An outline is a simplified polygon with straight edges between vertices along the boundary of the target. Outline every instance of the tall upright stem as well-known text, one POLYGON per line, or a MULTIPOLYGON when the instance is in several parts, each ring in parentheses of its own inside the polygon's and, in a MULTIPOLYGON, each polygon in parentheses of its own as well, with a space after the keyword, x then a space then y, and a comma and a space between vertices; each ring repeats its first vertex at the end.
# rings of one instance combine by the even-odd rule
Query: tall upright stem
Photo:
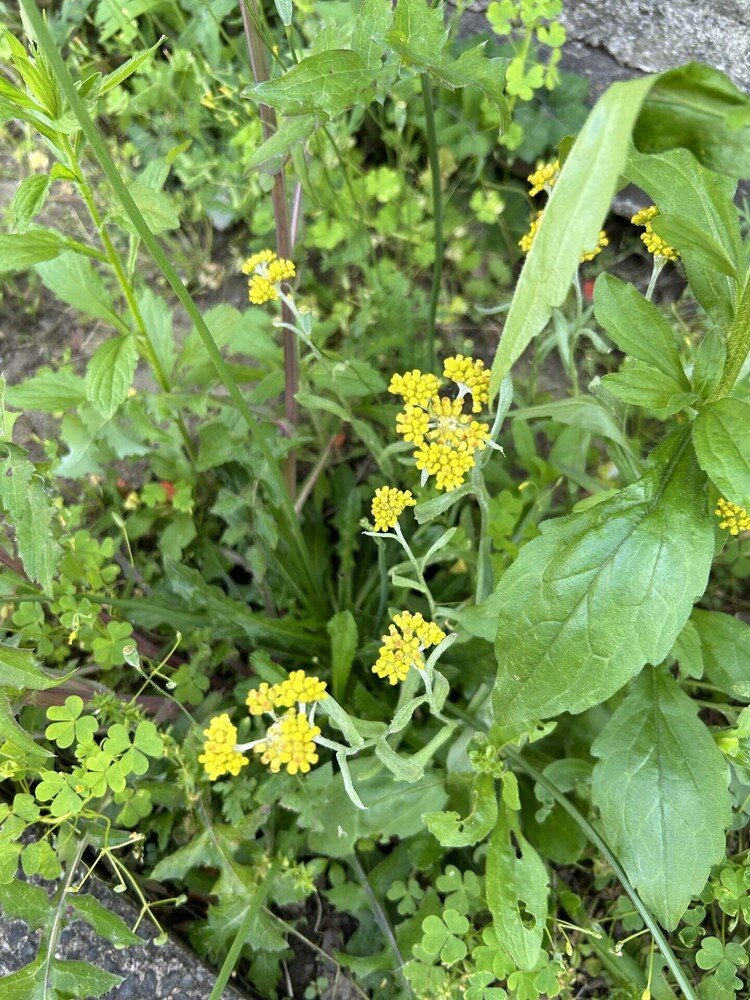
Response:
POLYGON ((434 233, 434 262, 432 284, 428 315, 426 354, 426 367, 429 372, 435 371, 436 361, 436 316, 441 287, 444 252, 443 213, 441 178, 432 93, 432 85, 427 73, 420 75, 425 121, 432 189, 434 233))
MULTIPOLYGON (((293 316, 287 304, 282 302, 281 309, 282 322, 288 326, 283 327, 283 341, 285 376, 285 417, 291 433, 295 431, 298 421, 298 407, 296 396, 299 387, 298 348, 294 333, 287 327, 293 324, 293 316)), ((257 28, 261 14, 259 0, 239 0, 252 73, 256 84, 269 80, 268 64, 262 38, 257 28)), ((284 172, 282 167, 274 176, 272 195, 275 223, 277 253, 279 257, 288 259, 292 257, 293 245, 288 210, 284 172)), ((259 109, 264 138, 267 139, 277 131, 276 111, 261 102, 259 109)), ((285 463, 285 478, 290 495, 294 496, 296 492, 297 464, 296 453, 290 450, 285 463)))
POLYGON ((750 349, 750 269, 746 277, 745 283, 728 337, 727 356, 721 381, 712 398, 719 398, 728 394, 734 386, 740 374, 750 349))

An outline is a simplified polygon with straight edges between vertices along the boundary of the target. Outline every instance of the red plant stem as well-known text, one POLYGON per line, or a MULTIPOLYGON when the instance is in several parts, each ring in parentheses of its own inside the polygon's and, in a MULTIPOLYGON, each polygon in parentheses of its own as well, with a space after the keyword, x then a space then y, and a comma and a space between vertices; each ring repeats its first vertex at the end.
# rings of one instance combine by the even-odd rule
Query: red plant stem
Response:
MULTIPOLYGON (((256 84, 269 80, 268 64, 262 38, 255 26, 261 16, 258 0, 239 0, 252 72, 256 84)), ((298 359, 296 338, 292 330, 285 327, 283 331, 283 340, 285 375, 285 417, 290 433, 294 433, 298 422, 298 407, 296 396, 298 389, 298 359)), ((289 220, 283 167, 274 176, 272 198, 275 221, 277 251, 278 257, 290 259, 294 250, 289 220)), ((267 139, 277 131, 276 112, 270 107, 261 103, 259 109, 264 138, 267 139)), ((285 462, 285 479, 290 493, 293 497, 296 492, 296 452, 290 451, 285 462)), ((281 312, 282 322, 293 326, 294 318, 289 307, 282 303, 281 312)))

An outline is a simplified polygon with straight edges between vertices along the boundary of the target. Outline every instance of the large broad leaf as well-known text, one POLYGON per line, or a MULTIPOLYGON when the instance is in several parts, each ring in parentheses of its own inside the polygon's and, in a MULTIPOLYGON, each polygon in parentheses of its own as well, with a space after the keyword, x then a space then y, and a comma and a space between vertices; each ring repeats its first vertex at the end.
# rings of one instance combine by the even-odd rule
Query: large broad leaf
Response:
POLYGON ((486 886, 487 900, 499 943, 522 970, 531 970, 536 966, 540 953, 547 914, 548 877, 544 865, 536 851, 521 834, 515 814, 504 803, 489 845, 486 867, 486 886))
POLYGON ((0 642, 0 687, 6 687, 19 690, 45 690, 55 686, 63 680, 62 676, 53 677, 46 673, 41 667, 30 650, 23 650, 0 642))
POLYGON ((607 274, 602 274, 596 282, 594 294, 595 315, 598 322, 604 329, 620 351, 654 367, 687 390, 691 388, 682 366, 671 325, 655 306, 644 298, 634 286, 607 274))
POLYGON ((724 613, 695 609, 691 619, 697 631, 705 674, 710 681, 736 700, 750 703, 750 626, 739 619, 724 613))
POLYGON ((606 438, 619 445, 627 451, 631 452, 631 447, 614 418, 601 402, 592 396, 581 395, 511 411, 510 417, 515 420, 529 420, 547 418, 559 423, 577 427, 598 436, 606 438))
POLYGON ((725 829, 732 820, 727 766, 708 730, 697 717, 697 707, 667 672, 651 669, 645 672, 592 746, 592 753, 600 758, 593 773, 593 799, 601 813, 605 835, 645 903, 668 930, 674 929, 693 897, 702 891, 712 866, 725 856, 725 829))
POLYGON ((712 524, 706 513, 705 481, 684 433, 672 435, 652 454, 645 474, 632 485, 584 511, 542 523, 540 536, 525 546, 496 589, 501 601, 495 649, 499 667, 493 698, 495 718, 500 724, 522 724, 568 711, 578 713, 610 697, 646 664, 663 661, 688 617, 693 603, 705 589, 714 549, 712 524))
POLYGON ((681 147, 692 151, 708 168, 735 178, 750 176, 750 100, 721 72, 711 67, 695 62, 666 72, 657 77, 640 114, 634 132, 634 143, 641 152, 657 153, 681 147))
MULTIPOLYGON (((744 271, 742 246, 737 212, 732 202, 736 183, 733 179, 716 175, 701 165, 693 154, 685 149, 674 149, 659 155, 649 156, 633 153, 628 161, 627 176, 647 193, 663 214, 673 215, 694 224, 724 251, 738 273, 744 271)), ((730 324, 739 290, 737 279, 716 270, 714 266, 707 266, 703 251, 696 252, 691 245, 684 243, 681 248, 683 262, 693 294, 715 322, 724 328, 730 324)))
POLYGON ((277 159, 288 152, 311 135, 316 128, 315 117, 311 115, 299 115, 292 118, 288 121, 282 119, 279 123, 277 131, 254 151, 245 163, 245 169, 249 171, 277 159))
POLYGON ((64 239, 54 232, 45 230, 36 230, 22 234, 0 234, 0 273, 22 271, 33 265, 54 259, 66 250, 66 245, 64 239))
POLYGON ((62 301, 74 307, 86 315, 113 323, 117 323, 117 317, 112 308, 112 295, 107 292, 99 275, 89 260, 73 252, 65 252, 54 260, 37 265, 36 269, 44 285, 62 301))
POLYGON ((594 245, 626 164, 631 133, 641 104, 654 80, 647 77, 639 80, 615 84, 599 99, 572 147, 545 210, 542 220, 520 276, 492 369, 492 394, 530 342, 546 326, 554 307, 560 306, 568 294, 583 252, 594 245))
POLYGON ((57 513, 46 491, 44 481, 22 451, 11 444, 0 444, 0 505, 5 512, 15 535, 16 546, 27 575, 31 580, 39 583, 46 590, 51 587, 53 577, 62 555, 62 550, 53 533, 52 525, 57 513))
POLYGON ((248 91, 253 98, 278 110, 287 115, 308 115, 318 113, 330 118, 337 116, 360 101, 374 79, 375 70, 367 65, 359 53, 344 49, 332 49, 302 59, 296 66, 279 78, 256 85, 248 91))
POLYGON ((62 369, 56 372, 49 370, 39 372, 22 383, 8 387, 6 394, 7 402, 12 406, 27 410, 55 413, 75 407, 85 402, 87 398, 83 379, 68 369, 62 369))
POLYGON ((720 400, 707 404, 698 415, 693 426, 693 440, 699 463, 725 498, 750 511, 750 403, 734 398, 726 397, 720 400))
POLYGON ((96 350, 87 367, 85 383, 89 400, 105 419, 110 419, 125 399, 132 384, 138 357, 135 337, 129 334, 108 340, 96 350))
POLYGON ((663 417, 678 412, 694 400, 695 394, 657 368, 637 361, 623 366, 620 371, 606 375, 602 379, 602 385, 613 395, 626 403, 658 411, 663 417))
POLYGON ((101 969, 85 961, 67 961, 51 957, 47 962, 43 953, 32 963, 0 980, 4 996, 21 1000, 65 1000, 70 997, 98 998, 108 993, 123 982, 123 978, 101 969))

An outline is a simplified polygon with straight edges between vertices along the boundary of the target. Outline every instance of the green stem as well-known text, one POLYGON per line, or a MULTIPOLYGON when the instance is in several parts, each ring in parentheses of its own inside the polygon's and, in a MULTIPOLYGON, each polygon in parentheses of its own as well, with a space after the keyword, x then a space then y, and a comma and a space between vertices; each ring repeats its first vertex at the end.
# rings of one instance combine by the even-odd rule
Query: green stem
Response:
POLYGON ((430 611, 431 620, 434 620, 435 614, 435 603, 422 571, 417 560, 404 536, 400 526, 397 521, 394 531, 395 536, 403 548, 422 587, 424 595, 427 599, 430 611))
POLYGON ((698 996, 673 951, 667 939, 652 914, 641 900, 617 858, 603 838, 566 796, 541 772, 528 762, 519 751, 510 746, 504 746, 502 752, 521 770, 546 789, 555 800, 571 817, 587 837, 608 861, 625 891, 629 896, 660 950, 686 1000, 698 1000, 698 996))
POLYGON ((259 887, 254 894, 228 953, 222 965, 208 1000, 220 1000, 230 977, 237 964, 253 923, 263 906, 265 894, 259 887))
POLYGON ((646 300, 650 302, 652 298, 658 278, 666 262, 666 258, 656 255, 654 257, 651 275, 645 296, 646 300))
POLYGON ((137 207, 83 102, 45 22, 34 0, 21 0, 21 4, 40 48, 48 61, 67 100, 95 156, 121 204, 148 251, 192 321, 218 376, 248 427, 251 435, 268 468, 268 478, 273 489, 273 494, 287 521, 299 555, 300 568, 307 578, 307 585, 311 595, 319 595, 319 584, 311 574, 312 558, 302 534, 291 496, 277 462, 270 449, 262 426, 254 416, 229 369, 200 311, 137 207))
POLYGON ((733 322, 728 335, 728 347, 727 356, 721 381, 712 398, 716 399, 725 396, 731 391, 735 384, 750 350, 750 269, 747 274, 744 286, 733 322))
POLYGON ((443 216, 441 177, 431 82, 428 73, 422 73, 420 77, 432 188, 434 233, 434 262, 431 293, 429 305, 427 333, 427 355, 426 366, 428 371, 433 372, 436 366, 436 316, 441 287, 444 251, 443 216))
POLYGON ((491 540, 489 534, 489 497, 481 470, 477 467, 472 473, 472 486, 480 511, 480 533, 477 557, 477 579, 475 600, 478 605, 488 598, 492 592, 494 584, 490 554, 491 550, 491 540))

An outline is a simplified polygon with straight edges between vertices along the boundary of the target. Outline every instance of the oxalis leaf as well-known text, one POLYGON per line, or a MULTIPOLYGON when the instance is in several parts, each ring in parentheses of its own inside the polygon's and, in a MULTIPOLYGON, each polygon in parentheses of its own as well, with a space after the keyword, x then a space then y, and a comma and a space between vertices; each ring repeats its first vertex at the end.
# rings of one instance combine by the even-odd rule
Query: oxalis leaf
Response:
POLYGON ((486 869, 486 894, 499 944, 511 957, 521 970, 528 971, 535 967, 539 957, 547 914, 548 877, 544 865, 536 851, 521 834, 515 813, 504 804, 489 844, 486 869))
POLYGON ((500 600, 496 647, 499 669, 493 697, 494 716, 501 725, 526 723, 566 711, 578 713, 607 699, 649 662, 658 664, 665 658, 689 615, 692 605, 705 589, 713 553, 713 527, 706 513, 705 481, 684 431, 669 436, 654 452, 641 479, 587 510, 543 523, 540 537, 528 543, 503 577, 497 590, 500 600))
POLYGON ((731 804, 728 788, 728 769, 706 726, 697 717, 697 707, 667 672, 651 669, 643 673, 592 746, 592 753, 600 759, 593 771, 593 800, 600 810, 606 837, 647 906, 668 930, 674 930, 693 896, 701 891, 713 865, 725 855, 725 829, 731 821, 731 804))

